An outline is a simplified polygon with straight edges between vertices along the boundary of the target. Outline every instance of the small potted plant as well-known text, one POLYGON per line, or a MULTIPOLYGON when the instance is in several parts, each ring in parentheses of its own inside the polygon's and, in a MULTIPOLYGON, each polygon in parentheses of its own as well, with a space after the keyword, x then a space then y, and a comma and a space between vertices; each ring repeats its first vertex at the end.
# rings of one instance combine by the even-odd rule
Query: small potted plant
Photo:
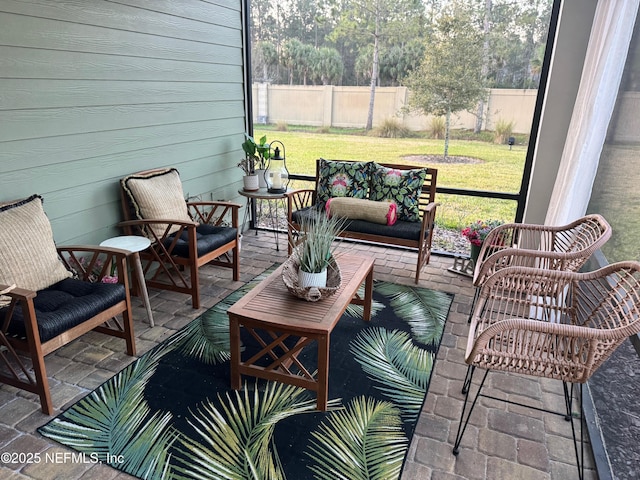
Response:
POLYGON ((471 252, 470 257, 473 262, 476 263, 483 243, 490 231, 496 227, 503 224, 503 222, 499 220, 479 220, 464 228, 461 232, 469 241, 471 245, 471 252))
POLYGON ((333 242, 342 229, 344 221, 338 217, 330 217, 321 213, 316 219, 301 221, 301 230, 304 234, 303 241, 298 250, 299 259, 298 283, 300 288, 313 287, 325 287, 327 282, 327 270, 332 262, 333 253, 338 244, 333 242))
POLYGON ((253 158, 247 156, 239 162, 237 166, 242 169, 245 175, 243 178, 244 191, 255 191, 259 189, 259 183, 258 176, 255 171, 255 164, 253 158))
POLYGON ((267 162, 271 155, 270 145, 267 141, 266 135, 262 136, 257 143, 254 138, 246 134, 245 135, 245 140, 242 144, 242 148, 245 154, 245 158, 249 158, 252 160, 254 168, 254 172, 258 177, 260 188, 266 188, 267 186, 264 174, 267 167, 267 162))

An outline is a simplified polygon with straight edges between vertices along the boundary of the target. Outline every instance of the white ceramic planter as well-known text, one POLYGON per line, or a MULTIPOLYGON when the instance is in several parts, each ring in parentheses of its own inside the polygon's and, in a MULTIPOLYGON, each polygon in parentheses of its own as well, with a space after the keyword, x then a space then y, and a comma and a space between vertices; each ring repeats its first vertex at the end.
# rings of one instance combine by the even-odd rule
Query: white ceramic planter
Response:
POLYGON ((300 269, 298 271, 298 286, 302 288, 313 287, 323 288, 326 287, 327 279, 327 270, 325 269, 319 273, 311 273, 305 272, 300 269))
POLYGON ((258 175, 246 175, 243 177, 244 189, 246 191, 255 191, 259 190, 259 179, 258 175))
POLYGON ((259 184, 259 188, 267 188, 267 184, 265 178, 265 169, 256 169, 255 171, 258 178, 259 184))

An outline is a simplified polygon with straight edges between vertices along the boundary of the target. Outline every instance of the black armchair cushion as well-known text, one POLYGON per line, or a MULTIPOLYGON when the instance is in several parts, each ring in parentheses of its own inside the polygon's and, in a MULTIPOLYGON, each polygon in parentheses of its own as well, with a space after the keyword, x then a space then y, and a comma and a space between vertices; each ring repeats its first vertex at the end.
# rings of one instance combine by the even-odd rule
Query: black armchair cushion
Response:
MULTIPOLYGON (((231 242, 237 238, 237 228, 217 226, 206 224, 201 224, 196 227, 197 253, 198 257, 202 256, 222 246, 231 242)), ((184 258, 189 258, 188 232, 185 229, 182 233, 172 253, 184 258)), ((166 239, 167 246, 172 243, 174 236, 171 236, 166 239)))
MULTIPOLYGON (((347 220, 344 225, 343 229, 349 232, 385 236, 404 239, 418 241, 420 237, 422 222, 397 221, 392 225, 383 225, 362 220, 347 220)), ((312 221, 320 214, 326 214, 316 206, 311 206, 292 212, 292 221, 299 224, 305 219, 312 221)))
MULTIPOLYGON (((123 284, 97 283, 87 282, 72 278, 68 278, 37 292, 37 296, 33 300, 41 342, 45 342, 78 325, 125 299, 125 290, 123 284)), ((21 308, 17 308, 14 312, 8 330, 9 334, 22 338, 26 336, 25 326, 21 308)), ((1 309, 0 315, 3 315, 5 309, 1 309)))

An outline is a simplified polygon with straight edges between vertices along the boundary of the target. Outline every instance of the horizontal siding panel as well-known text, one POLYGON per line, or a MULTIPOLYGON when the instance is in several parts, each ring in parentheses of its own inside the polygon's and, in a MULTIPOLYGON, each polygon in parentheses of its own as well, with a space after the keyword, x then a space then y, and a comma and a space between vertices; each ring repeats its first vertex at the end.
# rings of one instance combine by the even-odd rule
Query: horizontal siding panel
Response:
POLYGON ((63 107, 74 107, 103 105, 107 102, 112 105, 124 105, 187 102, 214 102, 244 99, 243 85, 236 83, 226 83, 138 81, 64 80, 25 79, 0 79, 0 110, 63 107))
POLYGON ((232 116, 243 108, 242 102, 224 102, 183 103, 154 105, 123 105, 100 107, 56 108, 44 110, 16 110, 0 112, 0 123, 3 127, 0 131, 0 142, 12 140, 73 134, 85 131, 99 131, 125 129, 152 125, 175 124, 227 118, 232 116))
POLYGON ((116 155, 130 151, 134 152, 167 145, 178 144, 187 149, 190 143, 209 138, 234 135, 235 141, 226 141, 225 147, 229 144, 235 148, 242 143, 244 132, 244 119, 240 117, 234 118, 191 123, 156 126, 146 126, 133 129, 86 133, 62 137, 50 137, 0 143, 0 164, 5 172, 23 169, 38 168, 48 165, 53 165, 106 155, 116 155))
MULTIPOLYGON (((223 26, 241 31, 241 18, 239 10, 217 7, 213 4, 190 1, 189 4, 202 7, 202 15, 200 19, 194 20, 179 16, 168 15, 147 9, 132 7, 114 2, 99 0, 67 0, 63 1, 41 0, 20 1, 4 0, 0 4, 0 12, 19 14, 68 22, 108 28, 118 31, 136 32, 165 37, 178 38, 202 42, 209 42, 213 26, 223 26)), ((153 6, 155 0, 144 2, 149 6, 153 6)), ((235 7, 239 7, 238 1, 235 7)))
MULTIPOLYGON (((106 80, 170 81, 211 82, 221 79, 226 83, 233 80, 242 81, 242 62, 239 49, 237 56, 226 63, 198 63, 194 62, 108 55, 97 55, 89 53, 30 49, 26 48, 0 46, 0 69, 3 78, 43 78, 47 79, 106 80)), ((213 61, 220 62, 220 58, 211 56, 213 61)))
MULTIPOLYGON (((3 195, 13 198, 26 197, 33 193, 50 193, 56 191, 70 191, 76 187, 98 185, 104 179, 120 178, 132 173, 153 168, 174 167, 181 171, 183 167, 194 168, 190 164, 194 161, 197 165, 197 175, 211 174, 236 166, 238 161, 235 152, 229 152, 231 140, 228 136, 205 141, 191 142, 187 145, 179 144, 123 153, 116 155, 107 155, 70 162, 62 166, 56 165, 47 165, 37 169, 29 169, 17 170, 4 175, 3 195)), ((94 193, 91 202, 105 203, 104 200, 94 193)), ((235 167, 231 176, 241 177, 241 170, 235 167)), ((200 194, 211 189, 192 190, 192 194, 200 194)), ((76 199, 75 205, 82 206, 85 200, 76 199)))
POLYGON ((0 201, 41 193, 58 243, 97 243, 121 232, 115 226, 121 219, 119 181, 124 175, 149 168, 175 166, 182 174, 185 193, 207 199, 228 199, 246 203, 237 192, 241 185, 242 172, 235 166, 242 155, 240 147, 246 127, 243 43, 240 1, 234 0, 146 0, 4 0, 0 2, 0 178, 0 201))
POLYGON ((240 34, 238 30, 217 26, 211 31, 206 43, 198 41, 152 36, 143 33, 120 31, 104 28, 3 13, 0 13, 0 45, 78 52, 169 59, 187 61, 216 63, 230 61, 237 57, 238 41, 240 34), (216 58, 212 60, 211 53, 212 44, 216 49, 216 58), (64 35, 60 35, 59 31, 64 31, 64 35))
POLYGON ((154 0, 151 2, 148 0, 118 0, 117 3, 150 10, 174 16, 202 22, 210 22, 215 19, 215 23, 222 22, 231 22, 235 20, 239 14, 240 1, 234 0, 224 0, 208 1, 188 2, 172 0, 154 0))
MULTIPOLYGON (((91 244, 96 245, 107 238, 117 235, 121 235, 124 233, 115 226, 121 219, 120 213, 115 204, 110 204, 99 207, 90 211, 74 211, 63 217, 51 221, 55 240, 58 245, 81 244, 91 244)), ((45 210, 46 208, 46 198, 45 200, 45 210)))

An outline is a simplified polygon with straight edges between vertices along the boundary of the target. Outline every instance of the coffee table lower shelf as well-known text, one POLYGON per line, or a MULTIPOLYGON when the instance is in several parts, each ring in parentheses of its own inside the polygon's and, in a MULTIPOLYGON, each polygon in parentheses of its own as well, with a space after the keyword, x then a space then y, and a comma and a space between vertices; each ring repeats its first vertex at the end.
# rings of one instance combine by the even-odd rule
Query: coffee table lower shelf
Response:
POLYGON ((373 259, 366 257, 342 254, 336 257, 342 276, 342 284, 334 295, 317 302, 310 302, 294 297, 286 288, 281 277, 282 265, 229 309, 231 352, 231 387, 237 390, 241 388, 241 376, 245 375, 297 386, 316 392, 318 410, 327 410, 330 334, 349 304, 363 305, 363 320, 370 321, 373 284, 373 259), (243 361, 241 349, 241 327, 260 345, 259 350, 243 361), (301 350, 317 346, 317 375, 298 359, 301 350), (365 282, 364 297, 358 296, 358 289, 365 282))

